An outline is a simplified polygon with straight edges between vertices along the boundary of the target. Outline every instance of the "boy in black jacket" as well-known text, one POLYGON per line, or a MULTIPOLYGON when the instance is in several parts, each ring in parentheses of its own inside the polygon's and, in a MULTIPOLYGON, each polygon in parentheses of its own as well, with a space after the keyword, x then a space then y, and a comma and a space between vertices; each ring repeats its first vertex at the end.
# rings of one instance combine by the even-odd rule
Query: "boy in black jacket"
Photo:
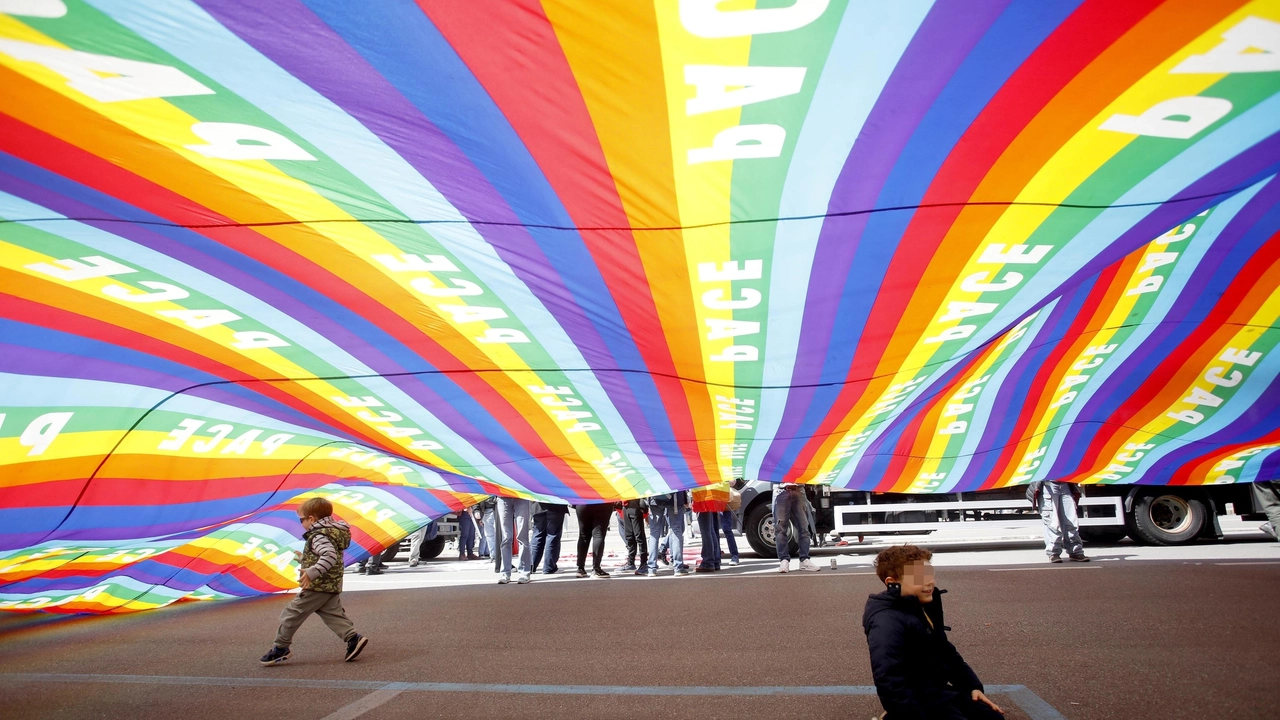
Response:
POLYGON ((930 550, 907 545, 891 547, 878 554, 876 560, 877 575, 886 585, 887 591, 869 596, 864 612, 863 625, 867 636, 874 679, 880 701, 885 709, 884 720, 996 720, 1004 717, 1001 709, 984 694, 982 683, 946 637, 940 595, 946 591, 935 589, 930 550))

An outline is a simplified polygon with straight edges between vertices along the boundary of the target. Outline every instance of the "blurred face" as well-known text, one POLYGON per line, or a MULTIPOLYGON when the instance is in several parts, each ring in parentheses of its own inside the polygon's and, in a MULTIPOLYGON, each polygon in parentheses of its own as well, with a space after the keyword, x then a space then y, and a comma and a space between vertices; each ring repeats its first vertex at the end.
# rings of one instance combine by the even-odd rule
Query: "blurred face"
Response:
POLYGON ((930 603, 933 599, 935 584, 934 569, 929 561, 915 561, 905 566, 901 578, 888 577, 886 583, 895 582, 901 585, 900 595, 903 597, 914 596, 922 603, 930 603))

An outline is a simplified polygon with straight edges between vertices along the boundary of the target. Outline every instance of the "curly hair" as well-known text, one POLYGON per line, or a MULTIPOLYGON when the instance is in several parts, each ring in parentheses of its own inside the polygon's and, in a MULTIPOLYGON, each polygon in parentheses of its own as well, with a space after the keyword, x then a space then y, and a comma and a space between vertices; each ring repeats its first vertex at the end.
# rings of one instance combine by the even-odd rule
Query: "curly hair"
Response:
POLYGON ((912 545, 902 545, 900 546, 892 546, 880 552, 875 559, 875 567, 877 576, 884 582, 890 577, 901 578, 905 568, 908 564, 918 561, 927 561, 931 559, 932 551, 912 545))
POLYGON ((298 511, 301 517, 314 517, 319 519, 331 516, 333 512, 333 507, 330 501, 321 497, 311 497, 304 501, 299 508, 298 511))

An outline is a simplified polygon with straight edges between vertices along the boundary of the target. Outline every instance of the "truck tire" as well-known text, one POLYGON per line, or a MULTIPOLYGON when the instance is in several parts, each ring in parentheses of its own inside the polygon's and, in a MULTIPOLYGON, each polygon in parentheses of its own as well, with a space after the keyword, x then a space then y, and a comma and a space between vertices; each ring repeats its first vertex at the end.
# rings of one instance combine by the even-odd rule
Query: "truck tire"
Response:
POLYGON ((385 564, 385 563, 393 561, 399 554, 402 542, 397 542, 385 549, 380 556, 381 562, 385 564))
POLYGON ((424 541, 420 551, 422 561, 423 560, 433 559, 441 555, 446 546, 447 538, 442 536, 437 536, 434 540, 424 541))
MULTIPOLYGON (((777 553, 774 523, 770 503, 760 502, 750 507, 744 517, 743 530, 749 544, 758 555, 765 558, 777 558, 777 553)), ((795 556, 799 550, 798 540, 791 538, 789 545, 790 555, 795 556)))
POLYGON ((1185 496, 1165 490, 1141 491, 1134 500, 1132 512, 1126 519, 1131 537, 1140 542, 1153 545, 1178 545, 1190 542, 1198 536, 1203 528, 1207 515, 1204 503, 1198 498, 1185 496))

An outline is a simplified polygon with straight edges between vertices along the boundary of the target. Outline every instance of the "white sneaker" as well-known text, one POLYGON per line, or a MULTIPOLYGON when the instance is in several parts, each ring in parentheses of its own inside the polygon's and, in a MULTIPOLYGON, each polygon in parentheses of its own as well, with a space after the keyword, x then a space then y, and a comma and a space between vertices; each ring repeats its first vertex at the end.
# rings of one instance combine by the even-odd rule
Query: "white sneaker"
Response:
POLYGON ((789 572, 789 560, 783 560, 779 562, 779 566, 778 571, 781 573, 785 573, 789 572))
POLYGON ((518 584, 528 584, 531 580, 530 573, 522 573, 518 576, 517 581, 518 584))
POLYGON ((498 584, 508 584, 510 581, 510 574, 506 573, 502 573, 498 580, 498 584))
POLYGON ((814 572, 818 572, 821 568, 814 563, 809 559, 803 559, 799 565, 799 569, 803 571, 814 572))
POLYGON ((1270 522, 1265 522, 1260 525, 1259 528, 1263 533, 1276 540, 1277 536, 1276 530, 1270 522))

